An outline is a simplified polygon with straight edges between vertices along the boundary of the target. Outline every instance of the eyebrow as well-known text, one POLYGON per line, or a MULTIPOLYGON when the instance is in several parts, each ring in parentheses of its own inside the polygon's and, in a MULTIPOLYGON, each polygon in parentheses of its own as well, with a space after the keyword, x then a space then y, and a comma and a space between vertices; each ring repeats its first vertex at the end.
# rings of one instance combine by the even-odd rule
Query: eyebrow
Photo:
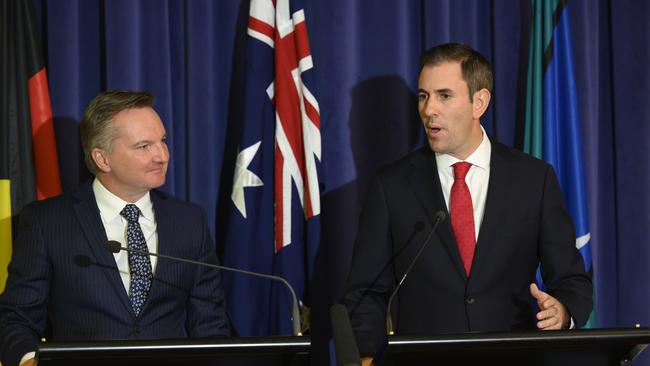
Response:
MULTIPOLYGON (((435 90, 434 89, 434 93, 441 94, 439 93, 455 94, 455 92, 451 89, 447 88, 444 88, 435 90)), ((429 92, 425 90, 420 88, 419 90, 418 88, 418 94, 421 93, 429 94, 429 92)))
POLYGON ((143 144, 149 144, 154 143, 157 141, 165 140, 167 138, 167 134, 166 134, 162 136, 160 140, 143 139, 143 140, 136 141, 132 146, 137 146, 143 144))
POLYGON ((145 140, 140 140, 133 143, 132 146, 137 146, 142 144, 146 144, 153 143, 153 141, 152 140, 144 139, 145 140))
POLYGON ((443 93, 450 94, 454 94, 454 91, 448 88, 442 88, 434 91, 439 94, 443 93))

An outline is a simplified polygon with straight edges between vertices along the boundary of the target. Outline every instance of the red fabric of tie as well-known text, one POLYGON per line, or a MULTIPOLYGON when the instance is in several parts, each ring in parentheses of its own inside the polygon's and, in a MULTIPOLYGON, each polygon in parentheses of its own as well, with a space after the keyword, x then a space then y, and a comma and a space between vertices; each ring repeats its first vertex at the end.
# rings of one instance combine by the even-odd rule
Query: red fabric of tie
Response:
POLYGON ((475 230, 472 200, 469 189, 465 181, 465 177, 472 164, 465 162, 459 162, 453 165, 454 171, 454 182, 452 186, 450 200, 450 211, 452 228, 456 239, 460 255, 467 275, 469 276, 473 259, 475 248, 475 230))

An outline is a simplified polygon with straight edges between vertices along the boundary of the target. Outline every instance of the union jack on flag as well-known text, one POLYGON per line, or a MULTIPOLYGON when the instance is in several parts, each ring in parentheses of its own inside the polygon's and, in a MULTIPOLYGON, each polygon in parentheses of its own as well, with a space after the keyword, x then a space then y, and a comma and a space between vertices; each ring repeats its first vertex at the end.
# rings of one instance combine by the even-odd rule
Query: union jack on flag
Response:
MULTIPOLYGON (((319 105, 311 89, 313 66, 304 11, 295 0, 251 0, 247 33, 245 93, 239 150, 236 162, 231 196, 232 206, 227 228, 217 228, 227 231, 223 257, 224 264, 244 269, 282 276, 294 286, 297 296, 304 301, 319 240, 320 194, 318 176, 318 164, 321 158, 321 145, 319 105)), ((290 299, 286 288, 265 281, 224 272, 224 283, 231 320, 237 333, 241 335, 271 335, 291 333, 290 312, 290 299)))

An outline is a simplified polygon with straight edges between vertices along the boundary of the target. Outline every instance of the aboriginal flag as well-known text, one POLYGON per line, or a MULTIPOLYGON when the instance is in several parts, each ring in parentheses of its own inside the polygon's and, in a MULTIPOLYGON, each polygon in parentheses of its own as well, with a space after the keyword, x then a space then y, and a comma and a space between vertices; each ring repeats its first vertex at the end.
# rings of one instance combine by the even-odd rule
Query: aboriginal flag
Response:
POLYGON ((7 275, 7 266, 11 257, 12 235, 12 219, 22 208, 26 204, 36 199, 43 199, 59 194, 61 190, 58 162, 46 72, 35 18, 31 0, 0 1, 0 293, 4 288, 7 275))

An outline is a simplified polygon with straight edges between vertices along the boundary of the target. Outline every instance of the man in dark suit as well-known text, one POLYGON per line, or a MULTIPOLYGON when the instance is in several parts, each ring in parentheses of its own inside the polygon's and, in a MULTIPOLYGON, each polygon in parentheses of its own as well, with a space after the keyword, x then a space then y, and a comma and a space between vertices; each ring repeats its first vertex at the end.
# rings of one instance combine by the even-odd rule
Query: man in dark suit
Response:
POLYGON ((87 165, 96 178, 73 192, 26 206, 21 214, 5 291, 0 297, 0 359, 5 366, 33 364, 39 338, 45 337, 52 340, 83 340, 212 337, 230 335, 220 281, 220 273, 216 270, 123 251, 114 254, 104 248, 109 239, 140 250, 216 263, 216 252, 210 236, 204 212, 196 205, 180 201, 154 189, 164 184, 169 158, 164 127, 153 107, 153 96, 146 92, 110 91, 101 94, 90 103, 81 122, 81 138, 87 165))
POLYGON ((362 215, 351 269, 343 302, 348 306, 352 324, 362 356, 372 356, 385 345, 387 303, 388 298, 432 228, 437 212, 443 211, 447 219, 441 222, 400 290, 391 309, 397 334, 424 334, 535 329, 559 329, 579 326, 585 324, 592 307, 592 284, 576 246, 573 224, 563 202, 561 191, 552 167, 541 161, 489 139, 479 122, 489 105, 493 80, 491 68, 483 56, 465 45, 445 44, 431 49, 423 55, 419 79, 418 106, 429 146, 416 151, 380 171, 370 188, 362 215), (539 262, 546 291, 541 291, 534 283, 539 262))

